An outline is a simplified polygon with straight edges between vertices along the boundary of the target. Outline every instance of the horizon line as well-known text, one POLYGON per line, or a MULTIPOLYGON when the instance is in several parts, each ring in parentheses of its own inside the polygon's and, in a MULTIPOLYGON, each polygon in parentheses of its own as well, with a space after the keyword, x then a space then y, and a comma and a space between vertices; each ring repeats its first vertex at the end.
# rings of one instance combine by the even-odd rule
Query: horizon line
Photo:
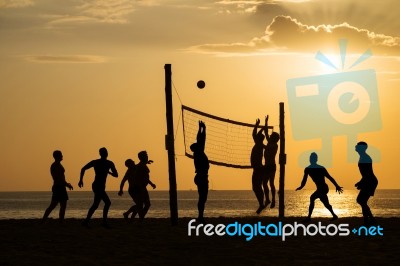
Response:
MULTIPOLYGON (((53 192, 50 190, 22 190, 16 191, 18 190, 2 191, 0 189, 0 193, 4 193, 23 192, 53 192)), ((250 189, 209 189, 209 191, 253 191, 250 189)), ((399 188, 384 188, 376 189, 377 191, 384 190, 400 190, 400 186, 399 188)), ((67 191, 68 193, 81 192, 92 192, 92 190, 84 190, 76 191, 78 190, 74 190, 72 191, 67 191)), ((163 192, 169 192, 169 190, 158 189, 156 190, 149 190, 149 192, 158 192, 156 191, 163 192)), ((193 189, 177 189, 177 191, 197 191, 196 187, 193 189)), ((119 192, 119 190, 108 190, 105 192, 119 192)), ((357 191, 357 189, 356 188, 352 188, 350 189, 345 189, 348 190, 353 191, 357 191)), ((285 189, 285 191, 295 191, 295 188, 291 189, 285 189)), ((312 189, 302 189, 305 190, 315 190, 314 188, 312 189)))

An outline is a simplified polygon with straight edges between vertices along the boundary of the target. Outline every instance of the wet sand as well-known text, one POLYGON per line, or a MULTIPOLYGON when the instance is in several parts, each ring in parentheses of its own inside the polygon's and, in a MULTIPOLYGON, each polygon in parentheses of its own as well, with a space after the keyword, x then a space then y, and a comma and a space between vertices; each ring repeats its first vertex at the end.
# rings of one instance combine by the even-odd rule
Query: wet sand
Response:
MULTIPOLYGON (((38 219, 15 220, 0 220, 1 247, 0 252, 0 265, 152 265, 156 264, 167 265, 320 265, 396 265, 400 260, 400 235, 399 230, 400 218, 377 218, 378 225, 383 228, 383 236, 357 236, 352 233, 348 236, 292 236, 283 241, 281 237, 257 236, 247 242, 245 236, 188 236, 188 226, 189 218, 180 218, 177 226, 171 226, 170 219, 162 219, 148 218, 141 224, 137 222, 129 223, 122 219, 109 219, 112 229, 102 228, 100 219, 93 219, 89 229, 82 226, 79 219, 66 219, 62 225, 56 220, 50 219, 43 225, 38 219)), ((226 225, 237 221, 242 224, 262 222, 264 225, 281 221, 285 224, 299 222, 303 219, 291 217, 282 219, 267 217, 227 218, 208 218, 207 222, 215 225, 221 223, 226 225)), ((362 225, 362 217, 340 218, 334 224, 349 224, 350 230, 362 225)), ((311 223, 316 225, 319 221, 325 226, 331 224, 327 218, 314 218, 311 223)))

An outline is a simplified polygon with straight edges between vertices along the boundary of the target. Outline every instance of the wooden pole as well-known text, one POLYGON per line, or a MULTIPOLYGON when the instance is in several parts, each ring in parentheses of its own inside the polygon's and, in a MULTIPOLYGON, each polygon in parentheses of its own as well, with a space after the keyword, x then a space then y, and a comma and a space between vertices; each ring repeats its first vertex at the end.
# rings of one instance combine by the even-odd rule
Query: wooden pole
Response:
POLYGON ((284 116, 284 103, 282 102, 280 103, 279 104, 279 114, 280 112, 279 118, 280 122, 279 126, 280 132, 280 147, 279 162, 280 166, 279 185, 279 218, 283 218, 285 215, 284 213, 285 205, 284 201, 285 173, 286 156, 285 151, 285 137, 284 116))
POLYGON ((172 93, 171 78, 172 74, 171 69, 171 64, 165 64, 165 85, 166 107, 167 133, 165 140, 165 145, 168 152, 168 159, 169 181, 170 209, 171 223, 173 225, 177 225, 178 223, 177 191, 176 177, 175 160, 174 135, 173 116, 172 93))

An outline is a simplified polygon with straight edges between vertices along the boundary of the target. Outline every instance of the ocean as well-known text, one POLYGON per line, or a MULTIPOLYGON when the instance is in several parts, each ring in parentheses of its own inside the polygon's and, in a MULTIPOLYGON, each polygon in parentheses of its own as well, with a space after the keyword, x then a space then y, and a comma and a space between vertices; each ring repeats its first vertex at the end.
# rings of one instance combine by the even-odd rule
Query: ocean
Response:
MULTIPOLYGON (((205 212, 205 217, 243 217, 256 216, 255 211, 258 206, 256 199, 252 191, 221 191, 210 190, 205 212)), ((0 219, 24 219, 41 218, 51 199, 51 192, 0 192, 0 219)), ((370 198, 369 203, 373 214, 377 217, 400 217, 400 189, 394 190, 377 190, 374 197, 370 198)), ((331 204, 336 214, 340 217, 361 217, 361 208, 356 202, 358 190, 347 190, 340 195, 331 190, 328 195, 331 204)), ((293 191, 287 190, 285 194, 285 216, 297 216, 302 217, 307 216, 309 203, 309 196, 315 191, 311 190, 293 191)), ((85 218, 88 210, 92 203, 93 197, 93 192, 70 191, 66 214, 65 218, 85 218)), ((149 191, 152 205, 146 217, 159 218, 170 218, 169 203, 169 191, 149 191)), ((197 217, 197 191, 178 191, 178 217, 197 217)), ((112 203, 109 213, 109 218, 122 218, 122 213, 132 205, 132 201, 127 192, 122 197, 118 196, 116 191, 108 191, 112 203)), ((318 199, 312 217, 330 217, 330 213, 318 199)), ((260 216, 278 216, 278 209, 279 201, 274 209, 268 208, 262 212, 260 216)), ((102 217, 102 202, 93 217, 98 218, 102 217)), ((51 213, 50 217, 58 218, 59 206, 51 213)))

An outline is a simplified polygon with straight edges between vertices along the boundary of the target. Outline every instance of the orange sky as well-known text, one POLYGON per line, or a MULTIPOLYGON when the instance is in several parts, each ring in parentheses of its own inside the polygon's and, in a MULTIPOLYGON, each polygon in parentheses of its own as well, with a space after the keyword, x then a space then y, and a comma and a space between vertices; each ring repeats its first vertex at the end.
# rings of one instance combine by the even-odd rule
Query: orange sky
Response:
MULTIPOLYGON (((286 146, 288 157, 286 168, 286 189, 294 189, 300 184, 303 170, 298 161, 299 155, 308 150, 318 150, 322 144, 320 139, 298 141, 294 139, 286 83, 289 79, 350 71, 349 67, 366 49, 371 49, 373 56, 356 66, 351 71, 373 69, 376 73, 381 129, 359 134, 357 139, 366 141, 380 151, 380 162, 373 165, 379 180, 379 188, 400 188, 400 182, 396 177, 397 153, 400 148, 397 134, 400 111, 396 100, 400 98, 400 9, 393 8, 398 1, 228 1, 169 1, 145 0, 139 1, 117 0, 69 1, 1 0, 0 5, 0 106, 1 140, 0 159, 2 166, 0 177, 0 191, 49 190, 52 184, 49 171, 53 150, 60 149, 63 153, 67 180, 77 187, 81 167, 89 161, 98 158, 98 148, 107 146, 110 160, 114 161, 121 178, 125 171, 124 161, 128 158, 137 159, 137 152, 147 150, 154 164, 150 166, 152 180, 161 189, 168 189, 167 153, 164 148, 164 136, 166 132, 164 82, 164 64, 172 63, 173 81, 183 104, 219 116, 248 123, 269 113, 271 124, 278 125, 278 102, 284 102, 286 107, 286 146), (335 70, 317 60, 314 55, 319 51, 336 64, 341 64, 338 39, 347 39, 347 60, 344 69, 335 70), (204 79, 207 87, 202 90, 196 89, 196 81, 204 79)), ((347 131, 333 137, 333 161, 328 170, 344 189, 352 189, 360 177, 356 164, 347 162, 347 131)), ((251 189, 251 170, 241 170, 212 166, 210 170, 210 181, 213 189, 251 189)), ((184 156, 182 129, 178 127, 176 139, 176 159, 178 189, 195 189, 193 161, 184 156)), ((175 128, 179 117, 180 101, 174 91, 175 128)), ((121 179, 109 177, 108 190, 117 190, 121 179)), ((87 171, 84 190, 89 190, 94 173, 87 171)), ((308 188, 314 188, 309 181, 308 188)), ((325 164, 321 157, 320 164, 325 164)))

